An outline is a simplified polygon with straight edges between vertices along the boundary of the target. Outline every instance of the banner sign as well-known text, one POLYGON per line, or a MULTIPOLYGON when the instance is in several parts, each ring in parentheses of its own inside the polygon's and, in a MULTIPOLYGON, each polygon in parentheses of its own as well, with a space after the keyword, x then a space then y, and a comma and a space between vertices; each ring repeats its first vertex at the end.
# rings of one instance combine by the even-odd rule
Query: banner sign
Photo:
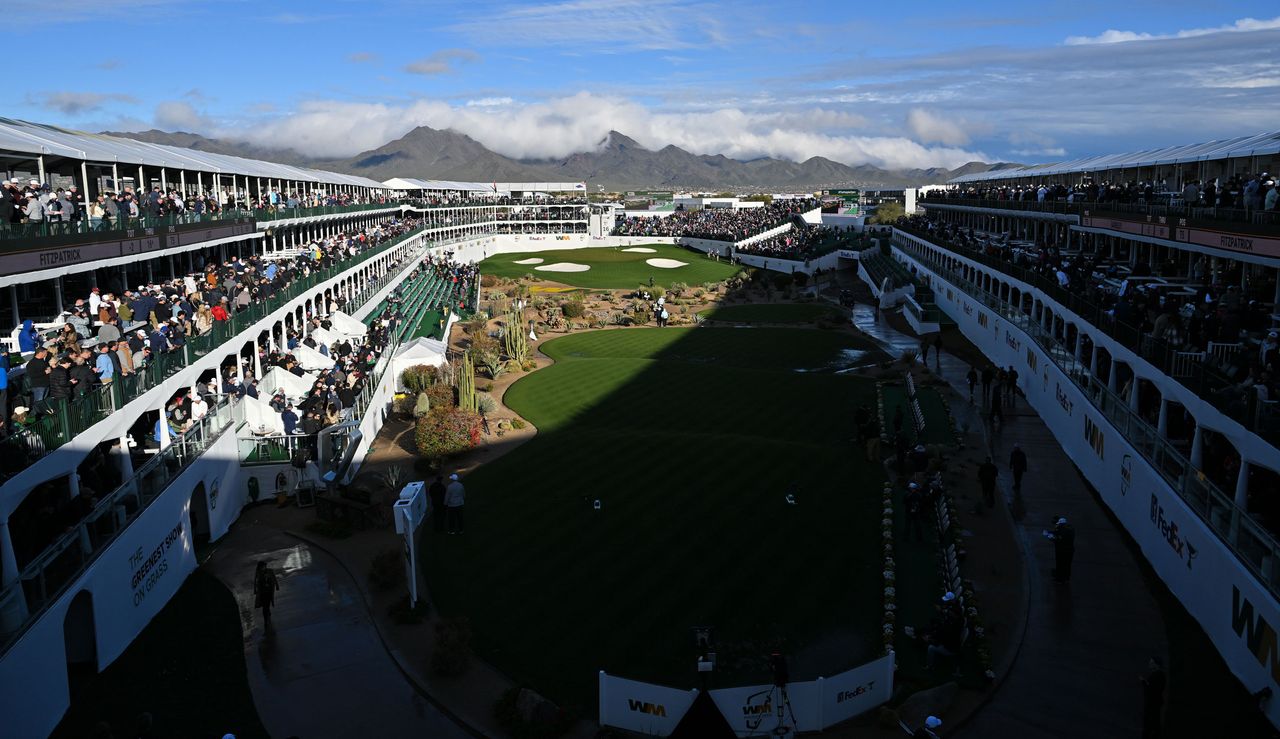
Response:
POLYGON ((0 263, 0 274, 16 274, 74 264, 82 264, 98 260, 135 255, 217 239, 231 238, 257 233, 256 223, 252 218, 203 223, 168 225, 106 233, 100 236, 116 236, 112 239, 102 240, 97 233, 85 234, 82 239, 73 236, 53 237, 47 240, 61 244, 40 249, 6 253, 0 263))
POLYGON ((696 695, 697 690, 682 690, 610 676, 601 670, 599 674, 599 712, 601 725, 611 726, 653 736, 667 736, 674 730, 691 706, 696 695))
POLYGON ((819 706, 819 719, 824 727, 839 723, 864 713, 887 702, 891 696, 893 683, 894 655, 886 655, 877 660, 837 675, 816 681, 820 684, 821 702, 819 706))
MULTIPOLYGON (((800 732, 819 731, 864 713, 887 702, 892 695, 894 662, 892 654, 834 676, 809 681, 788 683, 785 691, 773 685, 759 685, 711 690, 708 694, 737 736, 783 736, 800 732)), ((600 675, 600 723, 654 736, 666 736, 677 726, 694 701, 698 691, 686 691, 610 676, 602 671, 600 675)))
MULTIPOLYGON (((418 597, 418 588, 416 534, 418 529, 430 513, 429 498, 424 489, 424 482, 418 481, 407 484, 401 492, 399 498, 393 505, 393 510, 396 533, 402 536, 407 579, 409 587, 409 601, 411 607, 416 604, 418 597)), ((441 515, 441 511, 434 514, 441 515)))

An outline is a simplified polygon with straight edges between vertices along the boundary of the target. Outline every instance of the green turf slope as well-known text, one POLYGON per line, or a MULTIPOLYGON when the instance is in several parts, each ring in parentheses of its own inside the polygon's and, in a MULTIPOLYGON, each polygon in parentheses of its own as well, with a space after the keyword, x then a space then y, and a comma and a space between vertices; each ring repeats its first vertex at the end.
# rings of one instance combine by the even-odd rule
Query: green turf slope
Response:
POLYGON ((479 265, 481 273, 510 278, 531 274, 546 280, 578 287, 601 289, 619 289, 634 288, 652 278, 656 285, 665 287, 674 282, 682 282, 692 286, 723 280, 736 274, 741 268, 722 261, 715 261, 698 252, 667 244, 650 244, 643 247, 654 249, 655 253, 624 252, 621 248, 591 248, 497 255, 484 260, 479 265), (535 267, 555 264, 560 262, 589 265, 592 269, 582 272, 555 272, 537 271, 535 267), (658 268, 647 264, 646 259, 671 259, 686 263, 682 268, 658 268), (531 258, 544 259, 541 264, 515 264, 531 258))
POLYGON ((507 403, 539 426, 538 437, 468 476, 467 529, 463 536, 427 536, 423 558, 433 599, 444 615, 467 615, 478 652, 506 673, 560 702, 594 712, 597 671, 691 687, 696 685, 692 626, 715 627, 720 663, 717 679, 729 685, 768 678, 765 655, 776 647, 791 655, 795 680, 838 672, 875 656, 880 608, 879 492, 884 472, 855 452, 851 416, 860 403, 874 403, 874 385, 857 377, 805 370, 833 365, 863 348, 848 334, 799 329, 651 329, 592 332, 555 339, 541 348, 558 362, 516 382, 505 395, 507 403), (798 505, 787 505, 783 496, 791 482, 799 486, 798 505), (601 499, 602 511, 594 511, 585 500, 601 499))

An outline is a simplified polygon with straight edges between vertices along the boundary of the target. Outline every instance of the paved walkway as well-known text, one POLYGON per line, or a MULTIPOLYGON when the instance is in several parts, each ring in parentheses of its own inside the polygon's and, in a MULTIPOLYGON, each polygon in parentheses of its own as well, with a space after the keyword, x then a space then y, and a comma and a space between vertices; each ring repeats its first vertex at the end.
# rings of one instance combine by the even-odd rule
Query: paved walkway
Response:
MULTIPOLYGON (((1093 494, 1043 422, 1022 400, 1013 413, 1006 412, 1006 428, 986 435, 990 453, 1001 468, 1001 485, 1028 565, 1029 607, 1023 642, 1011 670, 988 704, 951 736, 980 738, 1006 736, 1028 739, 1071 736, 1119 737, 1140 735, 1141 697, 1139 679, 1152 655, 1167 660, 1168 647, 1163 616, 1129 540, 1093 494), (1077 531, 1077 548, 1070 585, 1059 585, 1052 580, 1053 545, 1040 534, 1060 515, 1067 516, 1077 531), (1012 485, 1007 467, 1009 451, 1016 440, 1030 458, 1021 496, 1009 496, 1012 485)), ((885 319, 877 320, 870 306, 858 305, 852 318, 857 327, 899 351, 919 348, 919 340, 893 330, 885 319)), ((931 351, 928 365, 966 398, 968 362, 946 351, 937 365, 931 351)), ((975 415, 955 409, 958 424, 975 415)))
POLYGON ((372 737, 459 738, 471 736, 421 696, 404 677, 380 641, 363 598, 347 571, 330 555, 259 520, 274 511, 261 507, 246 511, 230 533, 219 542, 203 566, 231 589, 240 607, 249 684, 263 725, 273 737, 372 737), (277 574, 280 584, 269 630, 263 630, 261 611, 253 609, 253 568, 258 560, 266 560, 277 574))

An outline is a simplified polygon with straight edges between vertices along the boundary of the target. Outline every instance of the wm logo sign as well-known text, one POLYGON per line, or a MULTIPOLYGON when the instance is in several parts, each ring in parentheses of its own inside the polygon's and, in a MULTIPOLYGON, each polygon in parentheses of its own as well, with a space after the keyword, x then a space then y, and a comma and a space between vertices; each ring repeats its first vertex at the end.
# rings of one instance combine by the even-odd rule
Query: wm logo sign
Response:
POLYGON ((1280 648, 1278 648, 1276 630, 1259 614, 1255 619, 1254 608, 1248 599, 1243 597, 1237 587, 1232 586, 1232 608, 1231 615, 1232 627, 1238 637, 1243 638, 1249 650, 1261 666, 1270 671, 1273 681, 1280 682, 1280 648))
POLYGON ((632 699, 628 699, 628 706, 631 711, 664 718, 668 715, 664 705, 647 702, 632 699))

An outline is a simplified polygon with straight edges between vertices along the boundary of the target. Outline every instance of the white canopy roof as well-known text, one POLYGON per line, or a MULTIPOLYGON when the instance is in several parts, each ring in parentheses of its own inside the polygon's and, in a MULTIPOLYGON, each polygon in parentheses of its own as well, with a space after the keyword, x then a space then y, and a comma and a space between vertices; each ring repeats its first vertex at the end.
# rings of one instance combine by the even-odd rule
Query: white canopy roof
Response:
POLYGON ((290 351, 293 357, 304 370, 313 371, 328 369, 334 366, 335 361, 316 350, 303 344, 299 344, 296 348, 290 351))
POLYGON ((284 429, 280 414, 273 409, 267 401, 246 396, 240 399, 241 406, 244 413, 245 425, 242 435, 260 435, 282 434, 284 429))
POLYGON ((159 144, 154 144, 121 137, 75 131, 54 126, 4 118, 0 118, 0 152, 13 152, 37 156, 41 155, 61 157, 98 164, 117 163, 296 181, 359 186, 382 190, 386 188, 382 183, 368 178, 159 144))
POLYGON ((390 369, 395 377, 397 389, 402 389, 401 376, 406 368, 418 365, 441 366, 447 362, 447 347, 445 343, 439 340, 425 337, 418 337, 400 347, 392 357, 390 369))
POLYGON ((1102 155, 1054 163, 965 175, 949 180, 949 184, 959 184, 1021 178, 1055 176, 1078 173, 1082 174, 1117 169, 1127 169, 1257 156, 1267 156, 1280 153, 1280 131, 1195 144, 1174 146, 1127 153, 1102 155))
POLYGON ((328 316, 333 331, 347 337, 353 338, 362 337, 368 333, 368 327, 362 322, 341 311, 335 311, 328 316))
POLYGON ((336 343, 343 341, 346 337, 334 331, 322 328, 315 328, 310 334, 318 344, 322 344, 329 347, 336 343))
POLYGON ((298 376, 280 367, 272 367, 259 382, 260 391, 265 391, 265 396, 272 396, 278 392, 282 392, 288 400, 300 400, 310 392, 317 378, 315 375, 309 374, 298 376))

